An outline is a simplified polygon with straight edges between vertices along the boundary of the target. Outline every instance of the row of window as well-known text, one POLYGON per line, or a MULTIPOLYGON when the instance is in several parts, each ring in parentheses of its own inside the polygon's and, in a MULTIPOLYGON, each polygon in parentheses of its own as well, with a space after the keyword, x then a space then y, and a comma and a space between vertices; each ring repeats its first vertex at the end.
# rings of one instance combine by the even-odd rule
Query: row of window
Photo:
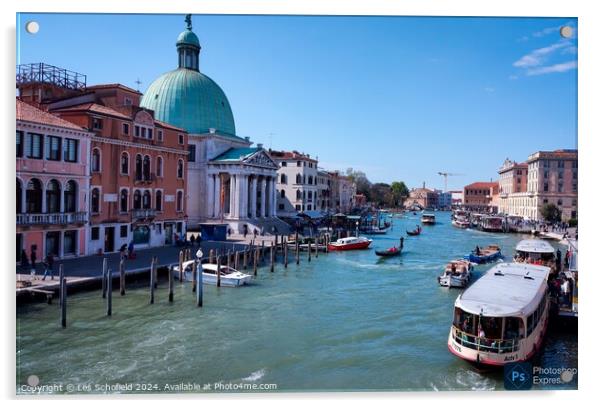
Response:
MULTIPOLYGON (((134 136, 138 138, 152 140, 154 136, 154 129, 150 127, 138 125, 134 125, 134 136)), ((92 118, 92 126, 93 130, 103 130, 103 118, 92 118)), ((130 134, 130 123, 123 122, 121 132, 122 130, 122 135, 129 136, 130 134)), ((157 129, 156 133, 157 137, 157 141, 162 142, 164 141, 164 135, 162 129, 157 129)), ((178 143, 183 146, 184 143, 184 135, 179 133, 178 138, 178 143)))
MULTIPOLYGON (((143 180, 148 181, 152 180, 151 173, 151 159, 149 155, 137 154, 135 160, 135 181, 141 181, 143 180)), ((91 155, 91 172, 102 172, 102 167, 101 152, 99 148, 93 148, 91 155)), ((122 152, 120 163, 120 175, 129 175, 130 173, 129 154, 126 152, 122 152)), ((155 165, 156 175, 158 177, 163 177, 163 159, 161 156, 157 156, 155 165)), ((184 175, 184 161, 179 158, 176 173, 177 178, 183 179, 184 175)))
POLYGON ((25 157, 35 159, 43 159, 53 161, 78 162, 78 150, 79 142, 77 139, 65 138, 49 135, 45 135, 29 132, 26 134, 22 131, 16 130, 16 157, 25 157))
POLYGON ((50 180, 44 188, 42 182, 36 178, 32 178, 27 184, 25 191, 25 208, 23 208, 23 199, 22 201, 23 187, 21 182, 18 178, 16 181, 16 213, 57 213, 61 212, 61 198, 63 201, 63 212, 68 213, 72 213, 77 211, 77 197, 78 185, 74 180, 68 180, 62 192, 60 183, 54 179, 50 180), (45 193, 45 208, 43 208, 43 200, 45 193))
MULTIPOLYGON (((295 184, 300 184, 317 185, 317 181, 318 181, 317 177, 315 178, 311 175, 306 177, 305 175, 297 174, 295 180, 295 184)), ((280 184, 288 184, 288 176, 285 174, 281 174, 280 177, 280 184)))
MULTIPOLYGON (((314 167, 314 163, 312 162, 301 161, 297 161, 297 167, 307 167, 312 168, 314 167)), ((289 162, 283 161, 281 163, 281 167, 287 167, 288 163, 289 162)))
MULTIPOLYGON (((564 192, 564 185, 562 182, 558 182, 556 191, 559 192, 564 192)), ((549 182, 544 182, 543 189, 544 192, 553 191, 548 187, 550 187, 548 183, 549 182)), ((572 183, 572 192, 576 193, 578 188, 577 185, 577 183, 572 183)))
POLYGON ((544 295, 537 308, 527 319, 527 336, 531 335, 537 326, 540 320, 544 315, 547 295, 544 295))
MULTIPOLYGON (((132 201, 132 209, 136 210, 141 209, 153 209, 157 211, 162 211, 164 198, 162 190, 156 190, 154 196, 154 203, 153 201, 151 192, 148 190, 144 190, 144 191, 135 188, 132 201)), ((99 214, 101 209, 101 196, 100 189, 96 187, 91 189, 90 208, 91 214, 99 214)), ((119 208, 121 213, 127 213, 129 210, 129 193, 128 189, 121 189, 119 196, 119 208)), ((176 194, 176 212, 182 212, 184 208, 184 194, 182 190, 178 190, 176 194)))

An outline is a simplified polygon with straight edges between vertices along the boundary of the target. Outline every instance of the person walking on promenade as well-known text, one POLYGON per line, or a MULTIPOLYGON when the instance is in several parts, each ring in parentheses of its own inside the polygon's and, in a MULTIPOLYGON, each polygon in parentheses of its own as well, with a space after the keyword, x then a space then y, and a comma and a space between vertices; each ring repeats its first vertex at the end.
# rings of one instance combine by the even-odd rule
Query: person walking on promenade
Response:
POLYGON ((30 272, 32 277, 35 279, 36 271, 36 260, 37 262, 36 247, 34 246, 32 246, 31 253, 31 270, 30 272))
POLYGON ((257 238, 258 232, 256 228, 255 227, 253 231, 254 239, 255 239, 257 238))
POLYGON ((125 261, 126 260, 128 255, 127 254, 127 244, 124 243, 120 248, 119 250, 120 254, 120 259, 125 261))
POLYGON ((21 267, 23 272, 26 272, 29 268, 30 266, 29 259, 25 250, 23 249, 22 248, 21 255, 21 267))
POLYGON ((44 261, 44 273, 42 279, 43 280, 45 280, 48 275, 50 275, 51 280, 54 280, 53 268, 54 262, 54 258, 52 253, 50 252, 46 257, 44 261))
POLYGON ((128 245, 128 257, 129 259, 133 259, 135 258, 134 247, 134 243, 132 239, 128 245))
POLYGON ((247 224, 244 224, 243 227, 243 236, 246 240, 246 237, 248 233, 248 228, 247 224))
POLYGON ((196 241, 197 239, 197 244, 200 248, 201 244, 202 241, 201 234, 200 232, 197 236, 196 241))

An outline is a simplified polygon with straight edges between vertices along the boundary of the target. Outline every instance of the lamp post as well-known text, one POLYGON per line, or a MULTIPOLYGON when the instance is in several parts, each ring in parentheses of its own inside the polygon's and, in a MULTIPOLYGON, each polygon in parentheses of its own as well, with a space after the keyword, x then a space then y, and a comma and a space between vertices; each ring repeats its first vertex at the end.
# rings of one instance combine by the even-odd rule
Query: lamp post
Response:
POLYGON ((356 221, 356 238, 360 237, 359 236, 359 221, 356 221))

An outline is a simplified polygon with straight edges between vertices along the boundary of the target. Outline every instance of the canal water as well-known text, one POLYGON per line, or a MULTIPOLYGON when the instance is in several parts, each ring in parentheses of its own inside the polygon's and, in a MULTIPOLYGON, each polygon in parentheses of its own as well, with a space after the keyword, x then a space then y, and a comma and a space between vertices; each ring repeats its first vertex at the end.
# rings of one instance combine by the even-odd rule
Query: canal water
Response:
MULTIPOLYGON (((169 305, 165 282, 156 293, 156 304, 150 305, 147 287, 130 288, 125 298, 114 292, 112 317, 105 317, 105 307, 99 291, 74 294, 68 298, 68 329, 59 328, 59 305, 33 304, 17 307, 17 385, 25 384, 31 375, 37 376, 41 384, 97 384, 134 383, 157 384, 159 392, 166 384, 195 383, 203 385, 217 383, 276 384, 278 391, 411 390, 503 390, 503 371, 482 372, 451 354, 446 347, 454 302, 460 291, 440 287, 436 279, 447 261, 464 255, 477 245, 499 244, 506 259, 511 259, 514 245, 525 236, 455 229, 450 223, 450 212, 437 212, 437 225, 424 227, 423 235, 407 238, 405 232, 419 223, 420 214, 394 219, 392 231, 383 236, 375 236, 371 250, 323 254, 307 263, 307 254, 302 254, 301 265, 295 265, 292 254, 288 269, 279 263, 271 274, 268 267, 260 268, 253 285, 240 288, 204 287, 204 308, 197 308, 189 285, 176 283, 175 302, 169 305), (398 243, 400 235, 406 237, 402 257, 380 260, 372 249, 383 249, 398 243)), ((577 335, 550 332, 541 355, 533 364, 547 367, 577 367, 577 335)), ((488 266, 478 266, 475 274, 478 278, 488 266)), ((576 389, 576 380, 561 386, 576 389)))

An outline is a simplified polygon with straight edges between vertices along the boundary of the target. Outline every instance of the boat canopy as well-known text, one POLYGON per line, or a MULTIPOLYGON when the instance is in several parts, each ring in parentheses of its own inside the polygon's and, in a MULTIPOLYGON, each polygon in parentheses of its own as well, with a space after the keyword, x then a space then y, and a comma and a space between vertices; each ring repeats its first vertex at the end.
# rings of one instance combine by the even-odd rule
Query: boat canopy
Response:
POLYGON ((424 213, 422 216, 422 217, 427 218, 435 218, 435 215, 431 213, 424 213))
POLYGON ((513 263, 500 263, 491 268, 479 279, 456 299, 455 306, 469 313, 490 317, 529 316, 538 306, 547 286, 547 278, 551 268, 536 265, 513 263))
POLYGON ((526 240, 523 240, 518 243, 515 250, 530 253, 538 253, 553 254, 555 251, 553 247, 547 242, 543 240, 535 239, 530 239, 526 240))

